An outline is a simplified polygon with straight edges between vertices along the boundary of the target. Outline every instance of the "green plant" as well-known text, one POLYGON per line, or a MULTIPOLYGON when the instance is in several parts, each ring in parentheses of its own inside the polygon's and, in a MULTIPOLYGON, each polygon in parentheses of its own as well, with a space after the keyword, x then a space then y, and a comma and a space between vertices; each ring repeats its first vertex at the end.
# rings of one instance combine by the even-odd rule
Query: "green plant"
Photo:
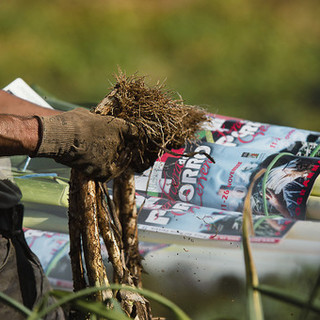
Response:
POLYGON ((90 287, 74 293, 56 290, 50 291, 42 299, 34 308, 33 310, 30 310, 8 296, 1 292, 0 293, 0 300, 4 301, 23 313, 27 316, 27 320, 36 320, 41 319, 46 315, 61 306, 70 305, 76 309, 85 313, 90 313, 91 319, 95 319, 97 317, 101 317, 112 320, 130 320, 121 309, 118 303, 114 300, 110 301, 114 308, 107 308, 105 304, 100 302, 90 302, 90 295, 99 291, 111 289, 114 290, 124 289, 130 291, 138 293, 165 306, 171 310, 177 320, 191 320, 179 307, 169 300, 162 296, 154 292, 144 289, 140 289, 114 284, 107 287, 90 287), (57 302, 49 306, 45 303, 49 295, 54 296, 57 300, 57 302))

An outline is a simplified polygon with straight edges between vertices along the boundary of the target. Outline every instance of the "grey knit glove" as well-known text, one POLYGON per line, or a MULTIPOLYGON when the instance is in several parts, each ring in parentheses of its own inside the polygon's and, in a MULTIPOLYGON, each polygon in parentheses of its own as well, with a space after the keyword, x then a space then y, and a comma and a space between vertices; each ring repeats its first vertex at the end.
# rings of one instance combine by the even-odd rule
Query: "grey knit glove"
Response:
POLYGON ((58 162, 79 170, 90 178, 104 181, 109 180, 120 175, 126 169, 130 166, 135 171, 142 171, 148 167, 149 163, 143 161, 140 152, 140 156, 135 153, 140 142, 137 129, 136 127, 127 123, 123 120, 109 116, 105 116, 97 115, 83 108, 76 109, 53 116, 38 117, 40 137, 38 148, 32 156, 53 158, 58 162))

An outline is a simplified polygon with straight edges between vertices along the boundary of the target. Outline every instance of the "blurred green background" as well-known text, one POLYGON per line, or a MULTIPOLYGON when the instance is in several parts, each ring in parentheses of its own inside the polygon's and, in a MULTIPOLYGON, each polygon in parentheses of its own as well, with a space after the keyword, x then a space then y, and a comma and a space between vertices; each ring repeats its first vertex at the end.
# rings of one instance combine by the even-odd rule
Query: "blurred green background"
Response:
POLYGON ((165 80, 168 87, 182 96, 187 104, 195 104, 203 106, 212 112, 263 122, 274 123, 319 131, 320 101, 320 4, 318 0, 299 1, 272 0, 266 1, 238 0, 174 0, 138 0, 134 1, 122 0, 34 1, 11 0, 0 2, 0 85, 4 86, 17 77, 21 77, 30 84, 37 84, 59 98, 71 102, 98 102, 108 91, 118 66, 128 74, 147 75, 150 84, 165 80))

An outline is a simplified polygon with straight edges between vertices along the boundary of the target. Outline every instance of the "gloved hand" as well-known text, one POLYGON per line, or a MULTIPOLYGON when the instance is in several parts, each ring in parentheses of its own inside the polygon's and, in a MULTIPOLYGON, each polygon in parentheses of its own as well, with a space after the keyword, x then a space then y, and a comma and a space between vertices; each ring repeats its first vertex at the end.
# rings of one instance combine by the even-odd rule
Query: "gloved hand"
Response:
POLYGON ((110 116, 104 116, 95 114, 83 108, 76 109, 53 116, 38 117, 40 137, 38 148, 32 156, 53 158, 58 162, 77 169, 92 179, 103 181, 109 180, 118 176, 130 166, 134 171, 141 172, 146 169, 152 164, 149 159, 143 157, 143 150, 137 127, 121 119, 110 116))

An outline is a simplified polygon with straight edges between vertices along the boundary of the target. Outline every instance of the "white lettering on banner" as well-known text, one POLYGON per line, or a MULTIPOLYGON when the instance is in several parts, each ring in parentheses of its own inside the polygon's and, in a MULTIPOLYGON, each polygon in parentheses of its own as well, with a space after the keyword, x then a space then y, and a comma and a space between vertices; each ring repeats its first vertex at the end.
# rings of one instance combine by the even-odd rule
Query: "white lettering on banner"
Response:
POLYGON ((149 209, 160 209, 162 205, 160 204, 156 204, 156 203, 159 199, 155 197, 151 197, 149 198, 145 198, 144 208, 149 209))
POLYGON ((238 222, 234 222, 234 225, 233 223, 232 229, 239 230, 239 223, 238 222))
POLYGON ((185 202, 189 201, 193 198, 197 182, 197 178, 201 169, 201 167, 205 161, 207 157, 204 153, 210 154, 211 148, 205 145, 201 145, 196 148, 194 152, 196 153, 194 157, 187 160, 181 175, 181 185, 179 189, 178 195, 180 200, 185 202))
POLYGON ((240 137, 242 138, 248 136, 248 135, 252 135, 260 128, 261 124, 262 123, 254 122, 249 122, 244 125, 244 127, 243 125, 239 131, 234 131, 230 134, 237 138, 240 137))
POLYGON ((190 208, 195 206, 192 204, 185 203, 181 202, 177 202, 179 203, 174 204, 170 210, 165 210, 159 209, 150 211, 148 216, 145 221, 145 222, 155 224, 163 225, 167 225, 170 221, 170 217, 165 217, 166 213, 168 213, 172 215, 183 215, 187 213, 190 209, 190 208))
POLYGON ((216 233, 221 233, 224 228, 224 225, 221 224, 220 223, 216 229, 216 233))
POLYGON ((222 136, 214 143, 223 145, 228 146, 236 146, 236 143, 233 143, 233 142, 235 138, 233 136, 229 135, 226 135, 222 136))
POLYGON ((190 169, 187 169, 183 171, 182 176, 182 183, 188 183, 195 184, 196 182, 196 178, 199 171, 199 170, 194 171, 190 169))
POLYGON ((170 218, 166 217, 164 217, 167 211, 165 210, 151 210, 145 222, 150 223, 158 224, 163 225, 167 225, 170 220, 170 218))
POLYGON ((182 157, 178 159, 178 164, 180 165, 184 165, 189 158, 187 157, 182 157))
POLYGON ((192 158, 191 159, 187 161, 186 166, 186 168, 188 168, 200 170, 201 166, 201 164, 203 161, 202 159, 192 158))
POLYGON ((204 153, 210 154, 211 150, 212 149, 208 146, 204 145, 200 146, 199 146, 195 149, 196 155, 195 153, 195 158, 200 159, 205 159, 206 157, 206 155, 204 153))
POLYGON ((221 144, 227 146, 236 146, 236 143, 233 141, 237 138, 240 143, 248 143, 254 140, 256 136, 260 135, 264 135, 267 130, 269 126, 265 126, 258 122, 246 122, 244 125, 244 121, 240 121, 234 123, 231 128, 221 128, 218 132, 221 136, 214 142, 217 144, 221 144))
POLYGON ((179 196, 180 200, 185 201, 191 201, 192 197, 193 199, 194 191, 194 186, 190 184, 185 184, 187 185, 183 185, 179 190, 179 196))
POLYGON ((208 120, 209 121, 204 122, 202 126, 202 130, 216 131, 222 129, 222 127, 226 120, 218 117, 214 118, 209 117, 208 120))
POLYGON ((173 207, 173 209, 177 211, 178 210, 185 211, 189 210, 190 207, 194 206, 194 204, 192 204, 184 202, 180 202, 176 203, 173 207))

